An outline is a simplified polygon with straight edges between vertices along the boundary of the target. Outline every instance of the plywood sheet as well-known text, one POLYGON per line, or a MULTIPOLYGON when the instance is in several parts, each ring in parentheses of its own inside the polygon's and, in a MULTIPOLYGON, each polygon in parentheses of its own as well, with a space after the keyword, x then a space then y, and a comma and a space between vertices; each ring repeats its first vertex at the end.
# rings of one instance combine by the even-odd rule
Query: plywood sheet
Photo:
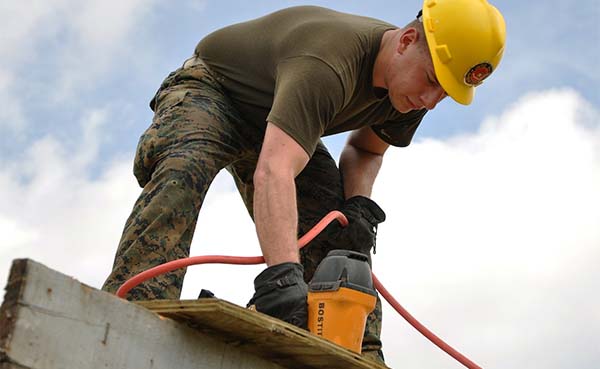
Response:
POLYGON ((163 316, 182 322, 197 330, 211 335, 229 344, 240 348, 288 368, 343 369, 383 369, 387 367, 364 358, 357 354, 340 346, 294 326, 260 313, 246 309, 226 301, 212 298, 193 300, 161 300, 138 302, 144 307, 163 316))

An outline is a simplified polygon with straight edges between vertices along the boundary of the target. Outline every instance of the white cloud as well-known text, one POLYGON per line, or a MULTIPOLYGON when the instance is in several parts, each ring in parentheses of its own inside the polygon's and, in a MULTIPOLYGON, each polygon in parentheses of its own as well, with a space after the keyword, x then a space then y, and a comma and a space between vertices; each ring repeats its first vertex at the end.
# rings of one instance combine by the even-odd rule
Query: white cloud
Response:
POLYGON ((56 1, 50 2, 39 0, 40 1, 16 2, 2 2, 0 9, 0 28, 2 36, 2 41, 0 44, 0 53, 3 57, 3 61, 4 65, 13 65, 28 59, 36 55, 34 46, 37 38, 47 33, 49 29, 39 29, 39 24, 51 11, 54 6, 58 5, 56 1))
POLYGON ((130 0, 126 1, 101 1, 87 2, 69 1, 58 15, 63 23, 64 30, 69 36, 66 43, 60 46, 59 53, 60 67, 55 98, 59 101, 70 97, 78 88, 96 85, 104 76, 114 72, 111 68, 119 63, 123 65, 134 65, 142 60, 147 63, 148 53, 144 52, 146 45, 133 42, 137 34, 136 26, 152 11, 155 3, 141 0, 130 0))
MULTIPOLYGON (((75 276, 83 282, 99 288, 110 271, 115 251, 126 219, 140 190, 133 176, 131 158, 113 158, 101 174, 91 180, 89 173, 92 167, 97 167, 96 161, 106 159, 99 157, 99 148, 104 138, 102 134, 111 115, 107 108, 84 111, 80 120, 81 142, 72 151, 53 136, 46 136, 32 143, 19 161, 8 163, 0 171, 0 231, 4 237, 0 250, 0 281, 6 280, 11 259, 29 257, 67 274, 75 276)), ((213 188, 205 201, 206 210, 201 215, 191 254, 260 254, 252 224, 238 194, 233 191, 234 185, 227 175, 220 175, 214 181, 213 188), (252 235, 241 241, 237 236, 238 232, 252 235)), ((201 287, 221 292, 220 296, 233 300, 247 300, 252 289, 252 276, 262 270, 261 266, 232 267, 227 272, 227 278, 220 278, 221 283, 214 284, 213 266, 191 268, 183 297, 196 298, 201 287)))
POLYGON ((24 227, 16 222, 16 221, 5 216, 0 216, 0 234, 6 235, 10 235, 10 242, 11 246, 15 248, 24 245, 30 244, 36 241, 39 237, 34 229, 29 229, 24 227))
MULTIPOLYGON (((155 3, 141 0, 80 2, 71 0, 7 2, 2 4, 0 14, 0 32, 3 36, 0 45, 0 53, 3 57, 0 75, 12 76, 35 72, 48 79, 45 85, 32 86, 37 81, 29 81, 27 94, 32 94, 40 88, 49 89, 45 92, 45 99, 52 99, 55 104, 75 97, 84 89, 92 88, 105 79, 107 74, 112 73, 111 68, 117 63, 135 63, 141 59, 147 61, 150 54, 145 52, 147 44, 132 41, 142 32, 136 29, 140 22, 152 12, 155 3)), ((19 79, 8 85, 0 83, 0 90, 13 91, 18 88, 23 89, 23 80, 19 79)))
MULTIPOLYGON (((574 91, 560 90, 525 96, 500 116, 487 119, 477 133, 440 140, 423 140, 406 149, 390 150, 373 195, 386 211, 389 219, 380 228, 375 270, 380 279, 408 310, 452 345, 486 368, 590 368, 600 360, 596 344, 600 328, 600 301, 598 294, 600 275, 596 266, 600 256, 600 139, 599 114, 574 91)), ((0 231, 4 232, 0 257, 0 280, 5 280, 11 258, 30 257, 98 288, 108 273, 123 224, 139 192, 131 172, 131 158, 113 159, 107 169, 93 180, 86 175, 89 165, 98 159, 98 134, 110 115, 105 109, 85 113, 80 124, 91 127, 79 151, 69 154, 57 140, 49 136, 32 145, 22 161, 0 171, 0 231)), ((253 226, 227 174, 217 176, 200 216, 191 254, 256 255, 260 253, 253 226)), ((384 334, 388 364, 394 367, 461 367, 413 330, 386 307, 384 334)), ((243 305, 252 293, 252 279, 263 266, 208 266, 189 267, 182 297, 195 298, 201 287, 211 289, 220 297, 243 305)))
MULTIPOLYGON (((600 255, 600 116, 573 91, 561 90, 524 96, 501 116, 486 119, 479 132, 444 140, 426 140, 414 144, 410 149, 393 151, 386 160, 374 194, 388 211, 388 221, 381 226, 376 270, 381 270, 380 279, 391 288, 414 314, 485 367, 510 368, 520 367, 563 368, 572 360, 579 363, 576 367, 589 367, 600 355, 589 339, 600 332, 600 299, 594 291, 600 287, 600 275, 596 265, 600 255)), ((452 367, 449 359, 388 312, 386 329, 388 356, 397 367, 452 367)))
POLYGON ((194 11, 196 11, 200 12, 205 10, 208 4, 208 0, 187 0, 185 5, 194 11))
POLYGON ((22 160, 12 163, 0 172, 0 224, 3 231, 3 243, 0 252, 0 278, 4 280, 11 260, 18 257, 28 257, 43 262, 68 274, 76 275, 87 283, 97 286, 108 272, 120 230, 138 192, 131 171, 129 160, 113 159, 104 172, 95 179, 90 179, 88 173, 90 167, 98 157, 98 143, 102 126, 106 119, 106 111, 96 110, 86 113, 81 122, 83 133, 82 145, 74 152, 69 151, 54 137, 48 136, 33 143, 25 153, 22 160))
POLYGON ((0 99, 3 103, 3 107, 0 111, 0 129, 2 129, 5 135, 8 134, 17 138, 21 138, 26 125, 21 101, 16 97, 11 89, 14 83, 14 75, 5 70, 0 67, 0 99))

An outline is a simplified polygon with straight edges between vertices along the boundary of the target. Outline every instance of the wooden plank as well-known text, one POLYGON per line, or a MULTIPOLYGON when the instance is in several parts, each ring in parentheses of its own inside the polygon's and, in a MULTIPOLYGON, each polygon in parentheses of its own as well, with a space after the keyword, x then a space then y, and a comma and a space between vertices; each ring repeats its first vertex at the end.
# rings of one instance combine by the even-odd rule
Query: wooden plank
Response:
POLYGON ((5 363, 0 363, 0 369, 29 369, 22 366, 15 364, 4 362, 5 363))
POLYGON ((271 361, 279 363, 286 368, 345 369, 382 369, 387 367, 364 358, 360 355, 294 326, 255 311, 251 311, 225 301, 217 299, 200 299, 198 300, 160 300, 137 302, 141 305, 161 315, 187 324, 195 329, 212 335, 271 361))
POLYGON ((14 262, 6 289, 5 299, 0 309, 0 369, 100 369, 201 369, 205 368, 234 369, 285 369, 280 365, 239 349, 235 344, 225 342, 205 333, 199 332, 173 320, 162 317, 142 307, 82 284, 77 281, 30 260, 22 259, 14 262))
POLYGON ((23 289, 25 285, 24 280, 27 270, 27 263, 22 260, 18 260, 13 263, 6 287, 6 291, 3 303, 0 307, 0 369, 7 369, 24 368, 13 362, 8 352, 15 328, 19 310, 18 301, 23 292, 23 289))

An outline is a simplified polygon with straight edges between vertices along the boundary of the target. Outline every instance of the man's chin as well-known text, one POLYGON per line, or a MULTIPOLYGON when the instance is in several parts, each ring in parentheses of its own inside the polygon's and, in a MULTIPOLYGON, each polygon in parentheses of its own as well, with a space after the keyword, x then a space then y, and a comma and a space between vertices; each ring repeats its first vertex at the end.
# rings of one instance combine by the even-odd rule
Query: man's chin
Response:
POLYGON ((392 103, 392 105, 396 111, 400 112, 401 113, 407 113, 414 109, 406 105, 399 103, 392 103))

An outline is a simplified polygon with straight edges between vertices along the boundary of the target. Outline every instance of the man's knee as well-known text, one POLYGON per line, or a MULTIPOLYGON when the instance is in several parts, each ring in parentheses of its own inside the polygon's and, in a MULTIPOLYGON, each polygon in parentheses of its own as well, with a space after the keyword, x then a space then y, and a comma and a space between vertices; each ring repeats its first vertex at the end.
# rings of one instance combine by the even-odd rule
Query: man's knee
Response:
MULTIPOLYGON (((184 153, 175 153, 164 159, 156 166, 146 187, 166 189, 176 192, 190 192, 195 196, 205 194, 210 184, 220 169, 209 160, 196 153, 196 154, 186 152, 184 153)), ((185 196, 187 194, 181 193, 185 196)))

